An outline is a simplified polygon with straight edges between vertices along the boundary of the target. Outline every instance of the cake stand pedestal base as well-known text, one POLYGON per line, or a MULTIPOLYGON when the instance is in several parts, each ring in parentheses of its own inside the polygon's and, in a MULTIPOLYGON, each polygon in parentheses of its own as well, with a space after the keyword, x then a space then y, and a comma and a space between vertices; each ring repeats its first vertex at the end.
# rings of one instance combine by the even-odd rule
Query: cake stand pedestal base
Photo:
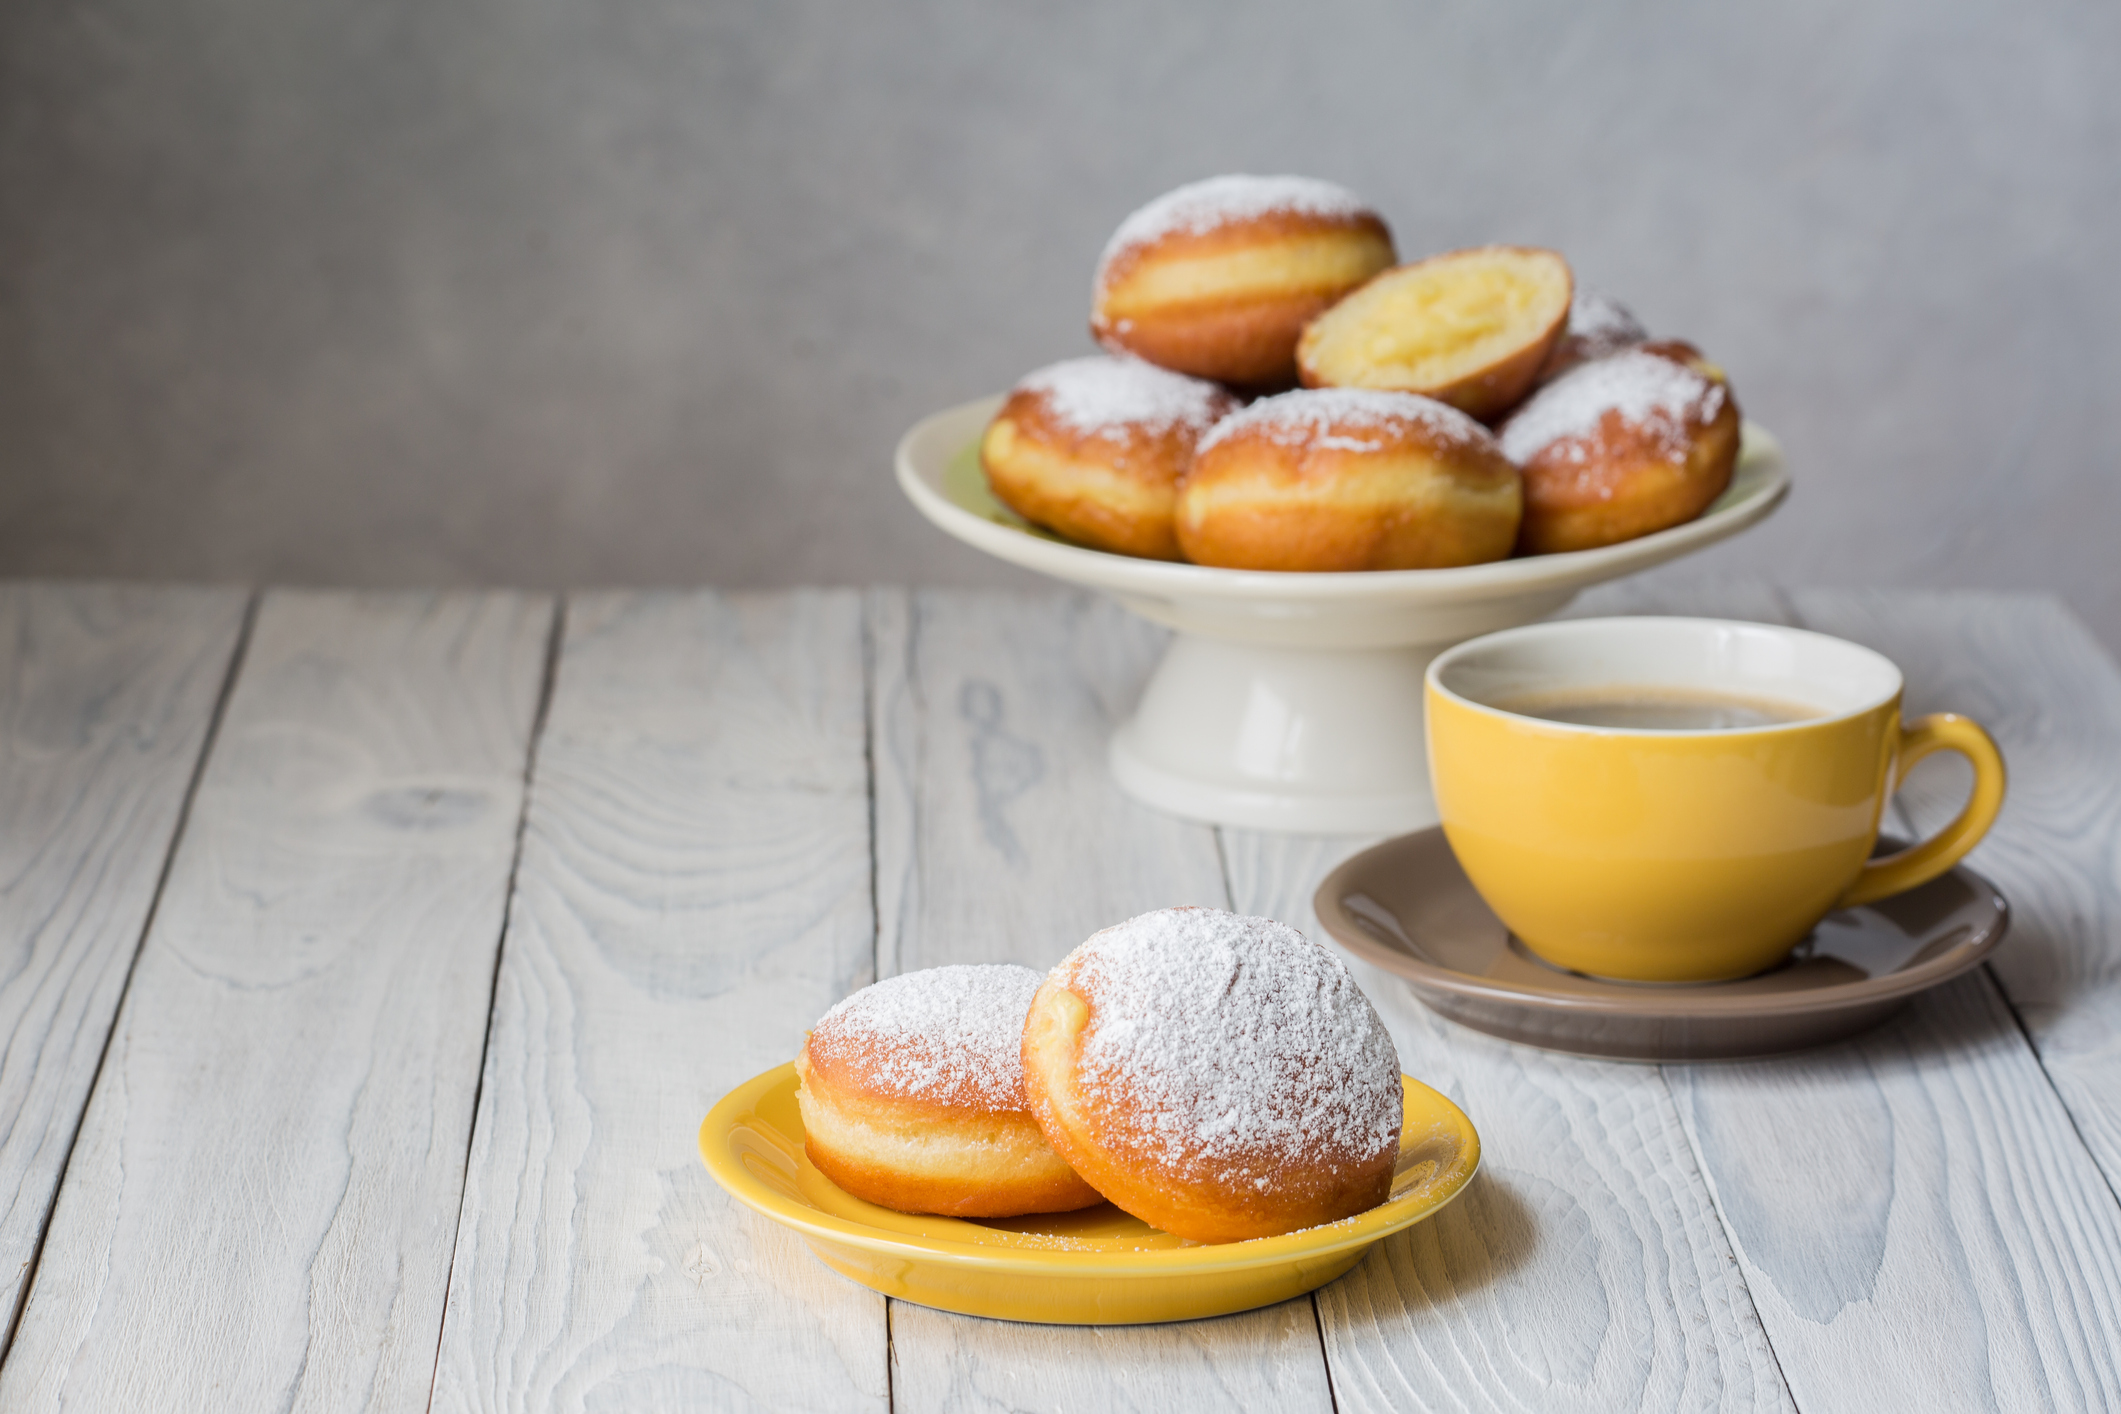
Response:
POLYGON ((1307 649, 1234 643, 1183 632, 1176 634, 1133 716, 1112 737, 1109 765, 1120 787, 1149 805, 1189 819, 1277 831, 1337 834, 1380 834, 1410 831, 1437 823, 1425 756, 1423 676, 1429 662, 1449 644, 1353 649, 1307 649))

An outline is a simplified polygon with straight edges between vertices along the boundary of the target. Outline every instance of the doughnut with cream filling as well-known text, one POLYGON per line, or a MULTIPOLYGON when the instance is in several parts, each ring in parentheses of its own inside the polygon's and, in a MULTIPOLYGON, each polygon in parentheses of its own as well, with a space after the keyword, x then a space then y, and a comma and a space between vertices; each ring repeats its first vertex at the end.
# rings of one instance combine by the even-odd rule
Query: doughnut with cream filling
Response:
POLYGON ((1357 387, 1403 391, 1429 396, 1491 423, 1528 393, 1566 327, 1574 282, 1568 263, 1556 252, 1528 247, 1488 246, 1442 254, 1386 271, 1319 316, 1303 332, 1298 351, 1301 379, 1307 387, 1357 387))

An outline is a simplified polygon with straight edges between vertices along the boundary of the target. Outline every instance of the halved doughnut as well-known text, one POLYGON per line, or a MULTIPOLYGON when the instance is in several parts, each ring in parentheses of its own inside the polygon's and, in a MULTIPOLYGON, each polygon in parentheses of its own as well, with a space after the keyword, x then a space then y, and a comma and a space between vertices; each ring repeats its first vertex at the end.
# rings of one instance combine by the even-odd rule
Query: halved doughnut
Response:
POLYGON ((1320 315, 1304 331, 1297 350, 1301 379, 1306 386, 1386 389, 1428 395, 1483 420, 1492 420, 1519 402, 1533 384, 1565 327, 1574 288, 1568 263, 1556 252, 1525 247, 1489 246, 1448 253, 1386 271, 1320 315))

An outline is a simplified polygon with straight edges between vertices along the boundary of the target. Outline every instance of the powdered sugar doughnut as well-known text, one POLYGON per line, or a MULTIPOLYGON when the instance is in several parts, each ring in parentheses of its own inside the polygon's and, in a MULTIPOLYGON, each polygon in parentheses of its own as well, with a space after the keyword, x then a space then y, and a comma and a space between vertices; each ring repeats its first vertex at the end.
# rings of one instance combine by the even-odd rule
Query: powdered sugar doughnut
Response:
POLYGON ((1195 376, 1254 386, 1287 386, 1296 380, 1296 342, 1306 322, 1396 259, 1386 224, 1359 196, 1330 183, 1304 177, 1225 175, 1177 188, 1134 212, 1116 230, 1099 261, 1090 330, 1101 344, 1195 376))
POLYGON ((1094 935, 1059 964, 1039 989, 1023 1033, 1023 1066, 1032 1110, 1058 1152, 1120 1208, 1167 1232, 1206 1243, 1263 1237, 1338 1220, 1385 1201, 1396 1162, 1403 1105, 1397 1055, 1388 1032, 1342 963, 1286 924, 1199 907, 1148 913, 1094 935))
POLYGON ((1579 287, 1574 291, 1563 335, 1540 372, 1540 382, 1549 382, 1578 365, 1646 342, 1648 331, 1628 308, 1611 298, 1579 287))
POLYGON ((1135 359, 1098 356, 1062 362, 1037 371, 1017 384, 986 431, 981 444, 981 463, 995 497, 1027 519, 1094 548, 1150 558, 1179 559, 1173 520, 1176 486, 1190 467, 1197 439, 1240 403, 1216 384, 1178 374, 1135 359))
POLYGON ((1444 567, 1500 559, 1508 554, 1517 534, 1521 502, 1520 477, 1485 428, 1463 413, 1424 396, 1363 389, 1322 389, 1293 392, 1262 400, 1220 422, 1200 443, 1178 497, 1176 527, 1180 549, 1193 562, 1231 568, 1296 571, 1344 571, 1444 567))
POLYGON ((807 1154, 820 1171, 848 1193, 898 1211, 984 1218, 1072 1210, 1096 1204, 1101 1198, 1053 1150, 1026 1108, 1020 1057, 1024 1017, 1042 979, 1029 967, 989 965, 944 967, 897 976, 857 992, 830 1010, 809 1034, 796 1064, 807 1154))
POLYGON ((1541 388, 1498 432, 1503 452, 1524 471, 1525 507, 1518 548, 1525 553, 1560 552, 1617 543, 1693 520, 1729 486, 1740 446, 1740 413, 1723 375, 1688 344, 1672 341, 1630 348, 1580 365, 1541 388))

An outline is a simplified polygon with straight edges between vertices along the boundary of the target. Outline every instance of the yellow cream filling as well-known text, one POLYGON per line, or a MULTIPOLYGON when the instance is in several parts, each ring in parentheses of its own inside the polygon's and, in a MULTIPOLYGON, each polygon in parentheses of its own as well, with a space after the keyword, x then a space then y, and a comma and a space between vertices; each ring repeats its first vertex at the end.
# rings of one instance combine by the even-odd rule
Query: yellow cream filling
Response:
POLYGON ((1565 272, 1554 262, 1497 252, 1408 267, 1366 288, 1325 315, 1314 330, 1314 363, 1329 374, 1360 368, 1390 370, 1393 386, 1437 386, 1507 356, 1562 313, 1570 294, 1565 272))

